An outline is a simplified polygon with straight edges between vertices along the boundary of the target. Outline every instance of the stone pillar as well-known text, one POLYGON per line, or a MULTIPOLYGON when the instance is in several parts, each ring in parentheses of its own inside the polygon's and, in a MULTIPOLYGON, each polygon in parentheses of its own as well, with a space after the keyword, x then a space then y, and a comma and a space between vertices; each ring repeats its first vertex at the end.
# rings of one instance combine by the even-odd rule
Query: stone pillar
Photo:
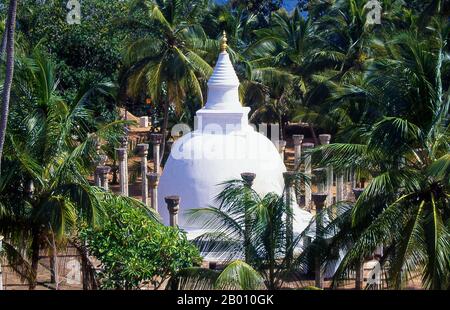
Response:
MULTIPOLYGON (((316 211, 316 242, 320 242, 323 237, 322 235, 323 221, 321 213, 325 205, 325 202, 327 198, 327 193, 317 193, 312 195, 312 199, 315 205, 316 211)), ((323 269, 321 265, 321 259, 319 253, 316 253, 315 262, 315 286, 319 288, 323 288, 324 280, 323 269)))
POLYGON ((144 117, 140 117, 140 127, 143 128, 147 128, 148 126, 148 122, 149 124, 148 117, 146 116, 142 116, 144 117))
POLYGON ((137 145, 138 155, 141 160, 141 172, 142 184, 141 189, 142 197, 142 201, 147 207, 148 205, 148 192, 147 175, 148 169, 147 162, 147 158, 149 145, 147 144, 139 144, 137 145))
POLYGON ((159 175, 156 173, 149 173, 147 174, 149 187, 150 197, 150 205, 158 214, 159 212, 158 205, 157 186, 158 188, 159 179, 159 175))
MULTIPOLYGON (((305 155, 304 164, 305 174, 310 180, 309 185, 308 182, 305 185, 305 207, 307 207, 308 208, 311 202, 312 196, 311 186, 312 178, 312 167, 311 154, 307 154, 305 155)), ((302 149, 306 151, 311 149, 315 147, 313 143, 303 143, 302 145, 302 149)))
POLYGON ((111 169, 111 167, 107 166, 98 166, 96 170, 97 175, 99 176, 100 182, 100 187, 101 187, 106 191, 108 191, 109 190, 108 175, 110 173, 111 169))
POLYGON ((247 186, 251 188, 253 185, 255 177, 256 179, 256 174, 247 172, 245 173, 241 173, 241 177, 246 184, 247 186))
MULTIPOLYGON (((244 223, 245 227, 244 236, 244 244, 245 262, 250 263, 251 257, 251 235, 250 237, 251 229, 251 215, 249 211, 245 209, 244 216, 244 223)), ((253 186, 254 181, 256 177, 256 174, 247 172, 248 173, 243 173, 242 172, 241 177, 245 183, 246 186, 250 188, 253 186)))
MULTIPOLYGON (((326 191, 328 194, 327 201, 326 199, 327 205, 331 205, 333 202, 333 182, 334 178, 333 173, 333 169, 331 166, 327 167, 327 176, 326 187, 326 191)), ((320 138, 321 145, 329 145, 331 140, 331 135, 327 134, 321 134, 323 135, 319 135, 319 140, 320 138)))
POLYGON ((286 214, 286 254, 288 262, 292 261, 293 257, 293 244, 294 236, 293 229, 294 207, 296 200, 295 195, 295 191, 294 187, 297 173, 295 172, 284 172, 283 175, 285 187, 286 214))
POLYGON ((304 137, 304 135, 293 135, 294 149, 294 153, 295 157, 294 162, 294 169, 298 169, 300 167, 301 161, 301 147, 304 137))
POLYGON ((283 140, 279 140, 276 145, 281 158, 284 163, 284 155, 286 147, 287 142, 283 140))
POLYGON ((344 174, 341 172, 339 172, 336 177, 336 202, 340 202, 344 200, 344 174))
POLYGON ((175 227, 179 226, 178 225, 178 215, 179 209, 180 197, 178 196, 169 196, 164 198, 170 215, 170 226, 175 227))
MULTIPOLYGON (((363 269, 364 264, 364 260, 360 261, 355 264, 355 289, 359 290, 363 289, 364 275, 364 267, 363 269)), ((353 190, 355 198, 355 201, 357 201, 364 190, 363 188, 354 188, 353 190)))
POLYGON ((159 175, 161 175, 160 166, 161 162, 160 155, 160 146, 162 142, 163 136, 162 134, 161 134, 154 133, 150 134, 150 142, 152 143, 153 147, 153 154, 154 168, 154 172, 158 174, 159 175))
MULTIPOLYGON (((98 138, 95 138, 95 142, 96 154, 94 161, 94 165, 98 166, 99 164, 100 166, 100 159, 99 161, 101 148, 100 141, 98 138)), ((94 182, 95 186, 100 187, 101 185, 101 183, 99 175, 97 173, 97 169, 95 169, 94 174, 94 182)))
POLYGON ((118 155, 119 167, 120 192, 123 196, 128 196, 129 194, 128 181, 128 166, 127 149, 123 148, 117 148, 116 150, 118 155))
POLYGON ((354 168, 352 168, 350 174, 350 178, 351 186, 352 190, 354 188, 356 188, 357 182, 356 173, 354 168))

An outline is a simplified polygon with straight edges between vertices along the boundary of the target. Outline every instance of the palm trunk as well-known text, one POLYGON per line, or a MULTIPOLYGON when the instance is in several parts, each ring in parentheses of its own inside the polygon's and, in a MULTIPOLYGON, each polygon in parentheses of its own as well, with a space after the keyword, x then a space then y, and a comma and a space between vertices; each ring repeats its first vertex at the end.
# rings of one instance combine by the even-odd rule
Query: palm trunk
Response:
POLYGON ((86 245, 80 242, 76 241, 72 243, 79 253, 81 257, 81 261, 82 279, 83 290, 98 290, 98 284, 96 278, 95 267, 91 263, 89 259, 89 254, 86 245))
POLYGON ((355 289, 358 290, 362 290, 363 288, 363 280, 364 282, 363 273, 364 271, 363 266, 363 262, 361 261, 357 263, 355 269, 356 274, 355 277, 355 289))
POLYGON ((314 143, 316 146, 320 144, 316 134, 315 132, 314 125, 310 123, 309 122, 309 126, 311 133, 312 137, 314 141, 314 143))
POLYGON ((40 243, 40 233, 38 229, 33 229, 33 237, 31 247, 32 254, 31 255, 31 265, 32 277, 29 286, 30 290, 34 290, 37 284, 37 275, 39 259, 40 243))
POLYGON ((57 253, 57 249, 55 239, 55 237, 53 233, 51 233, 52 241, 51 239, 50 259, 50 267, 51 279, 51 283, 55 284, 55 290, 59 290, 59 285, 58 272, 59 274, 58 266, 57 253))
POLYGON ((12 84, 14 69, 14 39, 16 19, 17 4, 17 0, 10 0, 8 11, 8 15, 6 31, 6 71, 3 89, 2 100, 2 104, 0 118, 0 175, 1 173, 1 163, 5 139, 7 126, 7 122, 9 111, 9 107, 12 84))
POLYGON ((161 165, 162 160, 163 162, 164 153, 165 155, 165 150, 167 135, 166 133, 168 125, 168 112, 170 103, 167 100, 164 104, 164 108, 163 125, 161 130, 162 136, 162 140, 160 154, 160 161, 159 165, 161 165))

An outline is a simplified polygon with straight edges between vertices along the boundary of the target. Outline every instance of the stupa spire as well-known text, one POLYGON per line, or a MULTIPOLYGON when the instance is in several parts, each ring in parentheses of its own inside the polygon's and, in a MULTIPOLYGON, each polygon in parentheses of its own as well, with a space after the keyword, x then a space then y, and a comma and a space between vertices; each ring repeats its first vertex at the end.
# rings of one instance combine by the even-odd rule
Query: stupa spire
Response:
POLYGON ((226 52, 228 47, 228 41, 225 29, 223 32, 223 36, 222 36, 220 48, 221 52, 226 52))
POLYGON ((214 70, 208 82, 208 95, 207 102, 204 109, 219 110, 232 110, 241 109, 242 107, 239 100, 239 80, 232 64, 228 52, 227 54, 228 40, 225 30, 220 42, 220 53, 214 70))

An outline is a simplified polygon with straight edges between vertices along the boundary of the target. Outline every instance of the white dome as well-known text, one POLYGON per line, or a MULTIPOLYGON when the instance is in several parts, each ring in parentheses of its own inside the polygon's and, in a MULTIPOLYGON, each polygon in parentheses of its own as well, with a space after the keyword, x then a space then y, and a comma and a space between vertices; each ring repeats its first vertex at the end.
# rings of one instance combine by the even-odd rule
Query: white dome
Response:
POLYGON ((174 144, 160 181, 158 192, 159 196, 160 214, 167 225, 169 221, 169 214, 164 202, 164 197, 172 195, 180 196, 180 204, 179 225, 187 231, 196 227, 186 225, 186 220, 183 214, 187 209, 208 207, 215 204, 214 199, 224 187, 218 185, 224 182, 235 179, 241 179, 240 173, 251 172, 256 174, 253 188, 260 194, 264 195, 270 192, 281 194, 283 190, 283 178, 282 174, 286 169, 277 151, 272 142, 262 135, 256 132, 249 126, 247 131, 238 131, 228 134, 204 134, 196 132, 186 135, 174 144))
MULTIPOLYGON (((262 134, 256 132, 248 123, 248 114, 250 109, 242 106, 239 101, 238 91, 239 81, 235 73, 227 52, 223 51, 219 56, 215 70, 209 81, 208 99, 205 107, 197 112, 197 129, 177 140, 173 145, 158 186, 158 201, 160 214, 165 224, 169 224, 169 216, 164 197, 176 195, 180 197, 179 227, 197 236, 202 227, 187 223, 186 210, 207 207, 216 205, 215 198, 224 187, 218 185, 224 182, 241 178, 241 173, 248 172, 255 173, 256 177, 253 187, 261 196, 271 192, 282 194, 284 185, 282 174, 286 169, 280 155, 272 142, 262 134)), ((305 220, 311 218, 297 213, 296 220, 300 227, 306 226, 305 220)))

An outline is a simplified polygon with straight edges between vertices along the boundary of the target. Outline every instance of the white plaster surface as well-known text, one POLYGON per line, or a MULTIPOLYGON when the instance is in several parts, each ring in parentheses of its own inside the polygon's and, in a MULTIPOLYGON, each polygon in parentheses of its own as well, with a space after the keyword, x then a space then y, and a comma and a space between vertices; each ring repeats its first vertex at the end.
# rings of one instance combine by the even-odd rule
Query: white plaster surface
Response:
MULTIPOLYGON (((208 83, 208 96, 206 106, 197 112, 197 125, 196 130, 178 139, 174 144, 160 180, 158 190, 160 214, 165 224, 169 224, 169 216, 164 197, 172 195, 180 196, 179 226, 188 232, 189 239, 194 238, 202 233, 201 225, 187 222, 186 211, 190 209, 216 206, 215 198, 224 187, 218 184, 235 179, 241 179, 240 175, 244 172, 251 172, 257 174, 253 187, 261 196, 271 192, 282 194, 284 185, 282 173, 287 171, 274 144, 265 136, 255 131, 248 123, 248 114, 250 109, 241 105, 238 94, 239 82, 227 52, 222 52, 219 56, 215 69, 208 83)), ((308 224, 311 218, 311 214, 295 206, 294 231, 299 234, 308 224)))

